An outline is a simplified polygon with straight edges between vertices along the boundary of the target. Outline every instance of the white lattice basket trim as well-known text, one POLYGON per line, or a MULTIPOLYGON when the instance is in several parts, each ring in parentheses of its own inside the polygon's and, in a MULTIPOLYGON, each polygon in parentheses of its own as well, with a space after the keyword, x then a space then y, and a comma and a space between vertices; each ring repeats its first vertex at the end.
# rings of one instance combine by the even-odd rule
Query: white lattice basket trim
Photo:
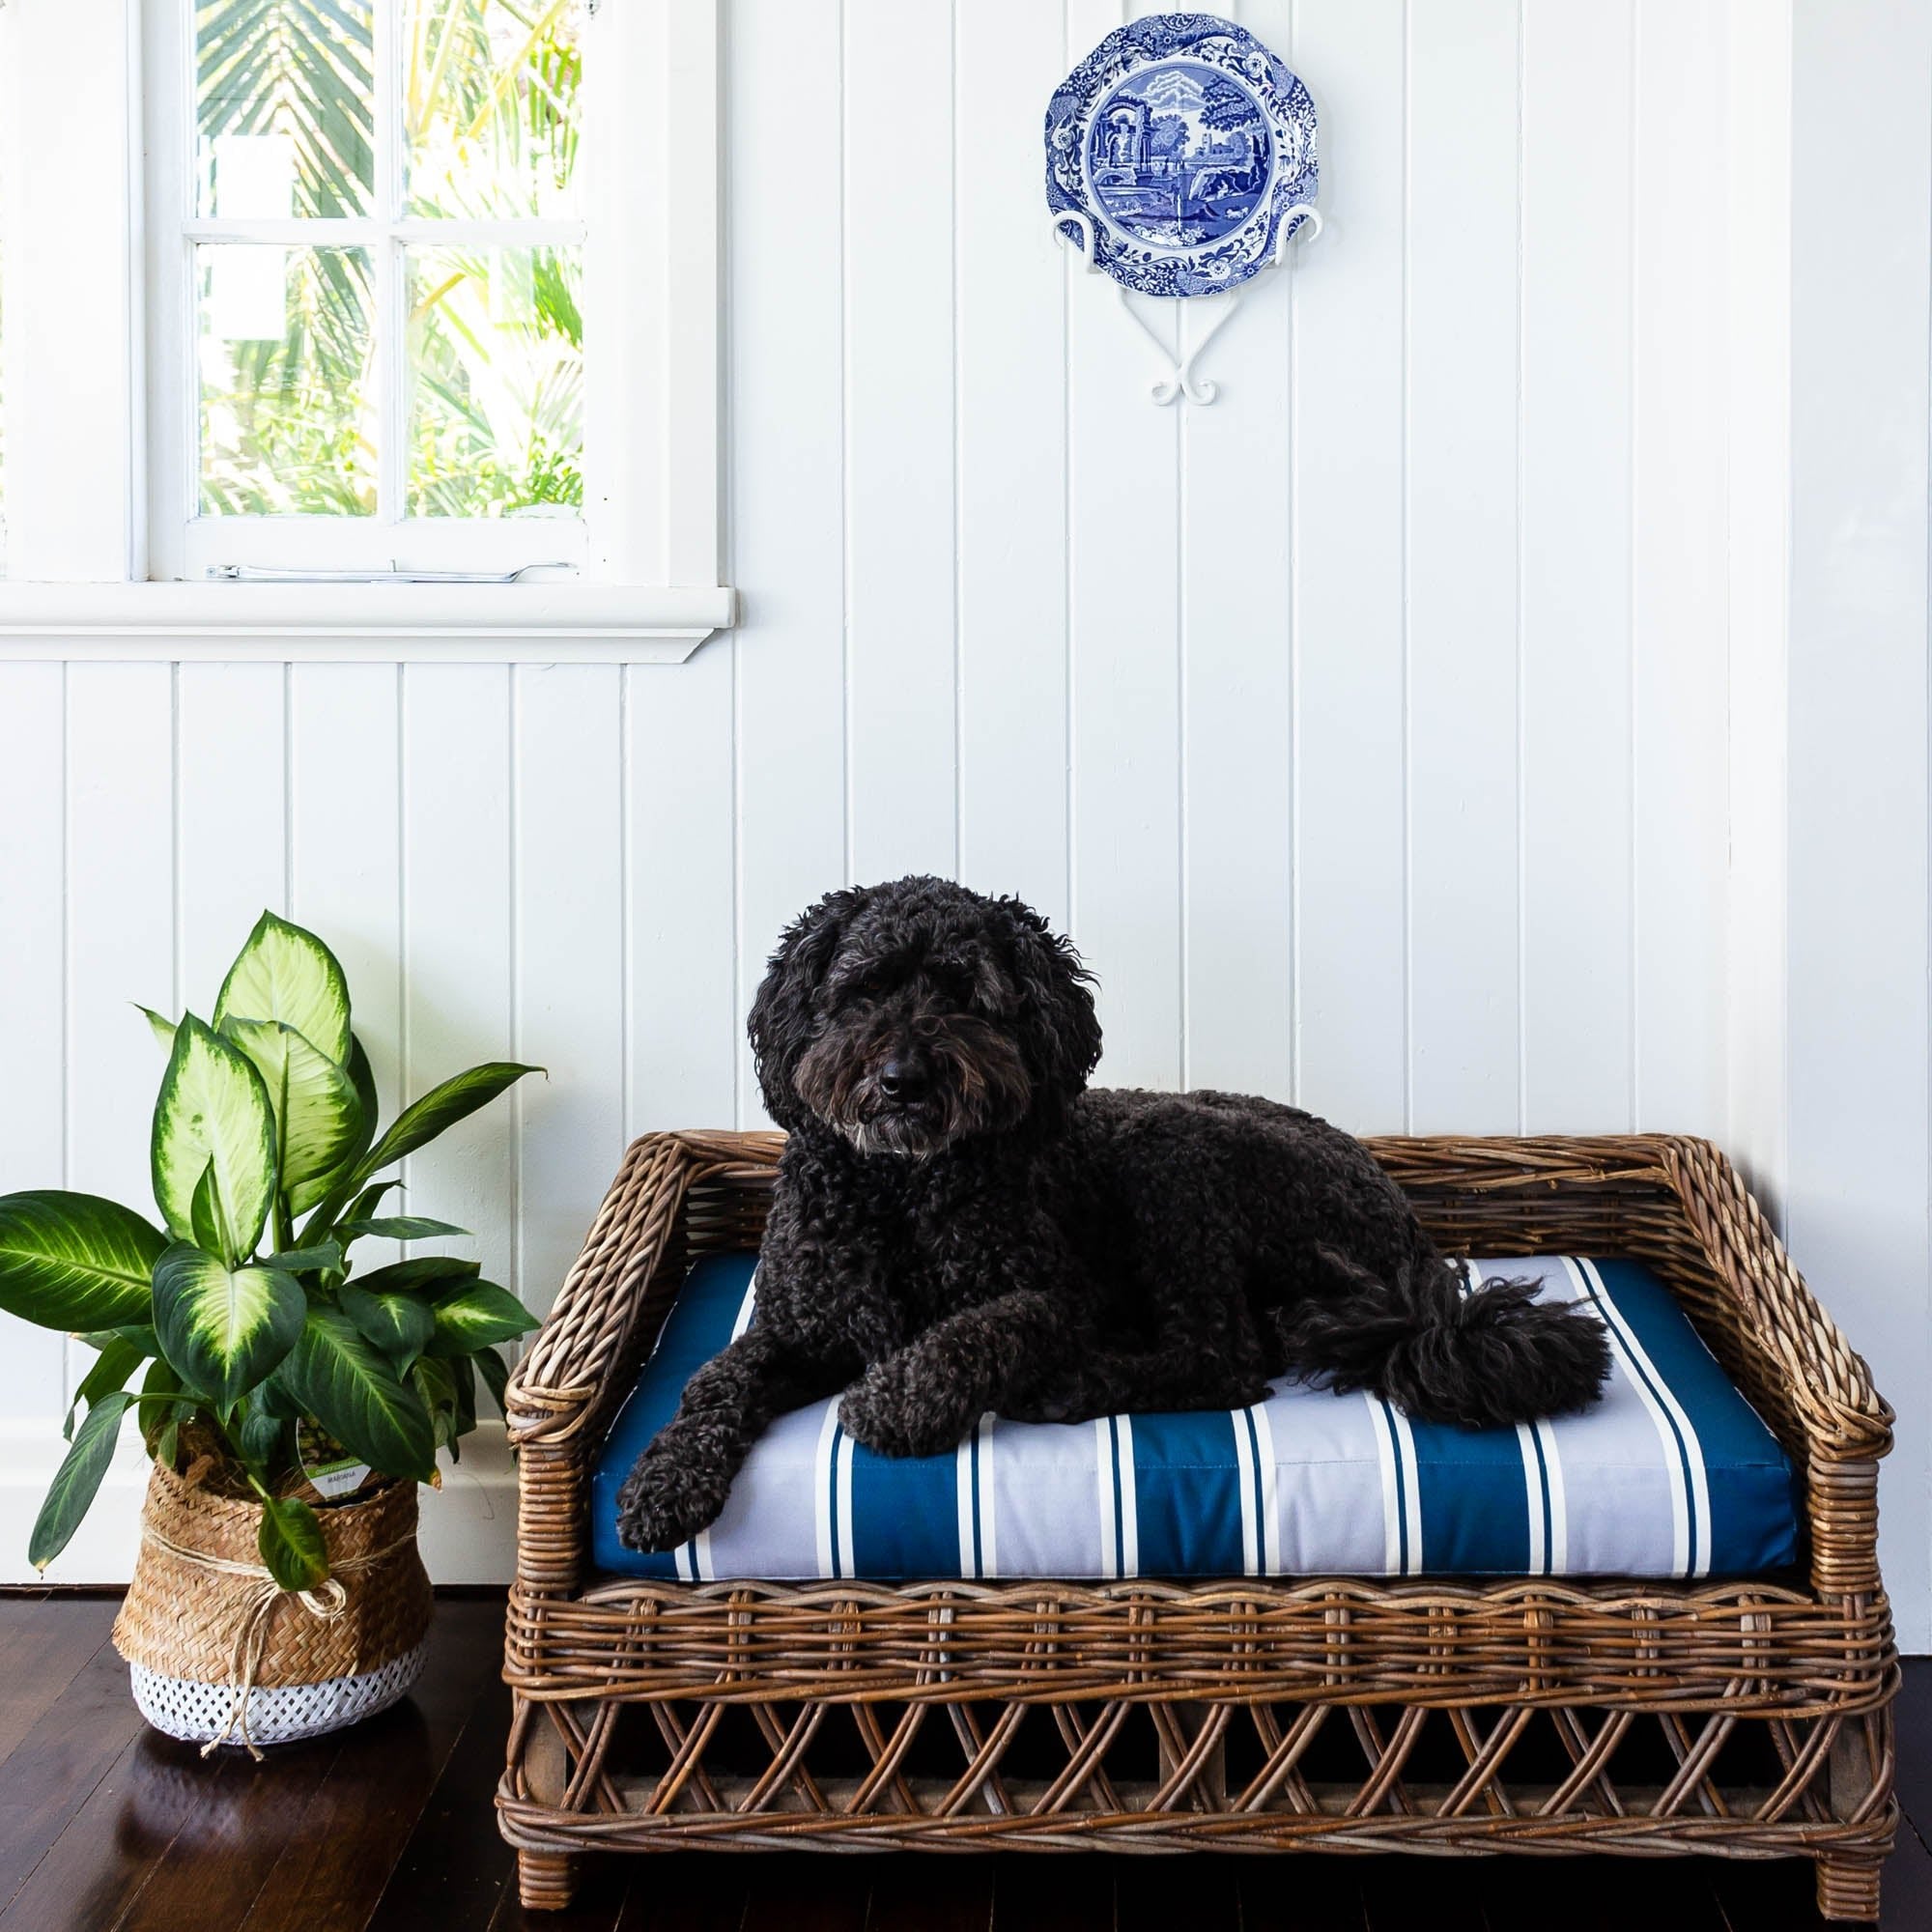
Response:
MULTIPOLYGON (((251 1688, 246 1702, 246 1735, 258 1745, 294 1742, 340 1729, 389 1707, 409 1690, 422 1671, 427 1650, 426 1640, 375 1670, 314 1684, 251 1688)), ((210 1684, 162 1675, 134 1662, 130 1666, 134 1701, 148 1723, 166 1734, 187 1742, 204 1743, 220 1735, 228 1724, 238 1687, 232 1684, 210 1684)), ((239 1724, 225 1741, 241 1748, 244 1740, 239 1724)))

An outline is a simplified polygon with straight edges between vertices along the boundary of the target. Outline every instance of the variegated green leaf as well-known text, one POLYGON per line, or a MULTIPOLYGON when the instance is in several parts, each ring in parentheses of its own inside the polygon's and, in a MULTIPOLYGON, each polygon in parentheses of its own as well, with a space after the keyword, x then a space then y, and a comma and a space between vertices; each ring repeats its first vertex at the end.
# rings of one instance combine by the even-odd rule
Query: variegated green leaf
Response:
POLYGON ((527 1073, 544 1071, 539 1067, 508 1063, 493 1063, 473 1067, 437 1087, 403 1111, 373 1148, 331 1186, 307 1232, 327 1232, 357 1190, 382 1169, 438 1137, 443 1130, 488 1103, 527 1073))
POLYGON ((328 949, 317 936, 265 911, 223 982, 213 1016, 217 1029, 233 1018, 288 1024, 339 1066, 348 1065, 351 1036, 349 993, 342 968, 328 949))
POLYGON ((343 1225, 348 1226, 362 1221, 373 1215, 384 1198, 389 1191, 402 1189, 404 1185, 400 1179, 390 1178, 373 1183, 363 1190, 350 1206, 343 1225))
POLYGON ((174 1458, 173 1425, 178 1425, 180 1406, 165 1399, 181 1393, 181 1379, 163 1354, 152 1361, 142 1384, 139 1422, 149 1455, 156 1460, 172 1464, 174 1458))
POLYGON ((332 1239, 308 1247, 272 1254, 265 1258, 264 1264, 292 1272, 340 1272, 343 1267, 343 1253, 339 1243, 332 1239))
POLYGON ((95 1362, 82 1379, 68 1409, 63 1428, 64 1438, 72 1439, 76 1412, 84 1407, 90 1411, 104 1396, 122 1390, 134 1371, 145 1358, 143 1351, 127 1339, 110 1333, 95 1362))
POLYGON ((406 1293, 371 1292, 367 1286, 352 1282, 341 1287, 338 1303, 360 1332, 400 1367, 406 1367, 421 1353, 435 1330, 435 1319, 429 1304, 418 1296, 406 1293))
POLYGON ((507 1404, 506 1395, 509 1373, 508 1367, 495 1348, 486 1348, 477 1351, 469 1358, 488 1386, 500 1413, 507 1415, 507 1404))
POLYGON ((120 1325, 110 1329, 75 1331, 76 1339, 100 1352, 117 1340, 133 1347, 138 1356, 151 1359, 160 1353, 157 1336, 151 1322, 120 1325))
POLYGON ((425 1356, 412 1366, 411 1378, 431 1414, 434 1439, 438 1448, 454 1448, 457 1432, 456 1422, 457 1393, 455 1381, 447 1363, 425 1356))
POLYGON ((177 1026, 158 1012, 136 1003, 137 1009, 146 1018, 156 1039, 164 1051, 171 1050, 177 1026))
POLYGON ((361 1104, 345 1070, 294 1029, 281 1022, 230 1017, 221 1030, 248 1057, 265 1081, 275 1124, 280 1187, 291 1194, 306 1181, 320 1179, 338 1168, 354 1147, 361 1124, 361 1104))
POLYGON ((359 1105, 359 1123, 356 1135, 335 1171, 311 1179, 289 1190, 291 1212, 300 1216, 340 1188, 347 1190, 355 1184, 350 1177, 374 1137, 381 1107, 371 1068, 360 1041, 352 1037, 347 1069, 359 1105))
POLYGON ((346 1238, 365 1236, 410 1241, 468 1236, 471 1231, 430 1217, 403 1215, 346 1219, 338 1225, 337 1234, 346 1238))
POLYGON ((498 1286, 478 1279, 438 1299, 434 1305, 435 1332, 426 1350, 433 1356, 468 1355, 482 1348, 514 1339, 541 1325, 517 1298, 498 1286))
POLYGON ((359 1164, 360 1178, 365 1179, 380 1170, 438 1137, 451 1125, 482 1107, 527 1074, 545 1070, 537 1066, 508 1063, 491 1063, 475 1066, 440 1084, 405 1108, 359 1164))
POLYGON ((274 1414, 251 1397, 235 1435, 237 1447, 244 1463, 271 1477, 287 1463, 292 1442, 291 1424, 287 1418, 274 1414))
POLYGON ((261 1266, 231 1267, 190 1244, 171 1246, 156 1267, 154 1286, 156 1325, 166 1355, 187 1385, 226 1406, 258 1383, 287 1355, 301 1329, 306 1303, 300 1285, 281 1270, 261 1266))
POLYGON ((481 1270, 478 1261, 451 1256, 430 1255, 413 1257, 388 1265, 359 1277, 359 1286, 370 1292, 387 1293, 410 1292, 434 1297, 476 1277, 481 1270))
POLYGON ((238 1252, 233 1235, 226 1222, 218 1194, 214 1165, 211 1159, 194 1190, 190 1209, 192 1243, 211 1254, 233 1255, 238 1252))
POLYGON ((180 1025, 154 1116, 152 1164, 156 1198, 170 1232, 184 1241, 194 1236, 194 1194, 211 1169, 214 1217, 225 1234, 224 1260, 234 1264, 252 1251, 267 1215, 274 1185, 274 1129, 267 1089, 247 1056, 190 1015, 180 1025))
POLYGON ((121 1421, 133 1398, 123 1390, 104 1395, 89 1411, 55 1476, 29 1538, 29 1560, 41 1571, 62 1552, 91 1504, 111 1463, 121 1421))
POLYGON ((94 1330, 145 1322, 151 1318, 150 1278, 167 1239, 141 1216, 99 1196, 38 1189, 0 1197, 0 1307, 28 1321, 59 1330, 94 1330))
POLYGON ((300 1404, 284 1385, 279 1374, 272 1374, 258 1386, 251 1399, 264 1412, 286 1421, 297 1421, 301 1415, 300 1404))
POLYGON ((319 1519, 311 1506, 296 1497, 275 1497, 265 1500, 257 1546, 264 1565, 284 1591, 316 1590, 328 1577, 327 1554, 319 1519))
POLYGON ((452 1373, 456 1393, 455 1435, 457 1438, 474 1430, 477 1424, 475 1388, 476 1380, 475 1357, 459 1356, 450 1359, 447 1364, 452 1373))
POLYGON ((322 1427, 381 1474, 428 1481, 435 1475, 433 1432, 428 1411, 416 1392, 403 1383, 388 1360, 339 1309, 312 1305, 296 1345, 276 1375, 282 1385, 322 1427))

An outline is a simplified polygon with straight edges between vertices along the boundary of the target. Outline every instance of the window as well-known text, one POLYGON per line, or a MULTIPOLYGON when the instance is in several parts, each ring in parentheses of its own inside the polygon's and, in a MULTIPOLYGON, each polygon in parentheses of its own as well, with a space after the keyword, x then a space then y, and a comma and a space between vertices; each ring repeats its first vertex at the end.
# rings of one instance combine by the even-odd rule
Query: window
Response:
POLYGON ((147 595, 94 603, 117 637, 144 621, 275 634, 581 632, 591 656, 632 633, 666 631, 678 656, 732 613, 717 579, 717 21, 712 0, 14 0, 0 14, 0 124, 19 116, 14 139, 0 133, 0 311, 8 326, 0 396, 10 509, 42 491, 124 511, 77 542, 52 513, 14 519, 11 583, 0 585, 0 639, 87 604, 78 594, 35 595, 30 585, 118 578, 147 595), (60 45, 51 72, 89 68, 83 98, 38 101, 22 75, 60 45), (83 56, 120 47, 119 88, 83 56), (101 143, 99 114, 128 123, 121 142, 101 143))
POLYGON ((156 486, 150 561, 155 575, 199 579, 213 570, 287 567, 507 570, 583 563, 583 476, 585 0, 164 0, 151 9, 149 274, 155 383, 150 422, 156 486))

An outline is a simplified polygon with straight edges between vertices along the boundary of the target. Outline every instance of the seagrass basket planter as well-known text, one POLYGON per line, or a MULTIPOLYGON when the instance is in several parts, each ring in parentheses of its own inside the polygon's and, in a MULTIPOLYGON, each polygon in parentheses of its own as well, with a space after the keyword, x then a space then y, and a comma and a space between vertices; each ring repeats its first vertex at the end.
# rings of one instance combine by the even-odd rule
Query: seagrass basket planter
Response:
POLYGON ((1354 1579, 673 1583, 600 1578, 589 1566, 588 1465, 696 1256, 756 1245, 783 1140, 768 1133, 647 1135, 630 1151, 545 1327, 511 1385, 508 1418, 521 1467, 518 1572, 508 1609, 504 1666, 516 1706, 497 1806, 527 1907, 566 1905, 582 1853, 688 1848, 1683 1854, 1811 1859, 1828 1917, 1876 1918, 1879 1867, 1894 1834, 1892 1704, 1899 1672, 1876 1554, 1876 1462, 1889 1448, 1891 1413, 1719 1151, 1688 1138, 1385 1139, 1370 1143, 1447 1253, 1494 1257, 1584 1254, 1640 1259, 1659 1273, 1802 1473, 1804 1565, 1773 1577, 1690 1583, 1354 1579))
POLYGON ((113 1632, 114 1645, 130 1665, 134 1700, 150 1723, 171 1736, 205 1745, 233 1744, 252 1750, 342 1728, 391 1705, 408 1691, 422 1670, 433 1599, 416 1546, 417 1499, 414 1482, 385 1482, 366 1497, 317 1511, 332 1574, 319 1591, 281 1591, 259 1562, 260 1505, 213 1487, 194 1485, 157 1462, 152 1469, 135 1569, 113 1632))

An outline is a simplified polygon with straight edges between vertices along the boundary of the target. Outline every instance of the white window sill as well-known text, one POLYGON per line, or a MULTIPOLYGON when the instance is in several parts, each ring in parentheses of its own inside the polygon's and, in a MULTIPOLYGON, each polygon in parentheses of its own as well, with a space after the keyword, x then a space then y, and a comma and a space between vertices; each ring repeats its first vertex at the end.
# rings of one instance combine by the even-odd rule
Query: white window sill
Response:
POLYGON ((678 663, 689 657, 710 635, 736 622, 736 596, 731 587, 612 587, 571 582, 532 582, 509 585, 144 582, 89 584, 0 582, 0 660, 130 661, 232 661, 245 657, 302 662, 678 663))

